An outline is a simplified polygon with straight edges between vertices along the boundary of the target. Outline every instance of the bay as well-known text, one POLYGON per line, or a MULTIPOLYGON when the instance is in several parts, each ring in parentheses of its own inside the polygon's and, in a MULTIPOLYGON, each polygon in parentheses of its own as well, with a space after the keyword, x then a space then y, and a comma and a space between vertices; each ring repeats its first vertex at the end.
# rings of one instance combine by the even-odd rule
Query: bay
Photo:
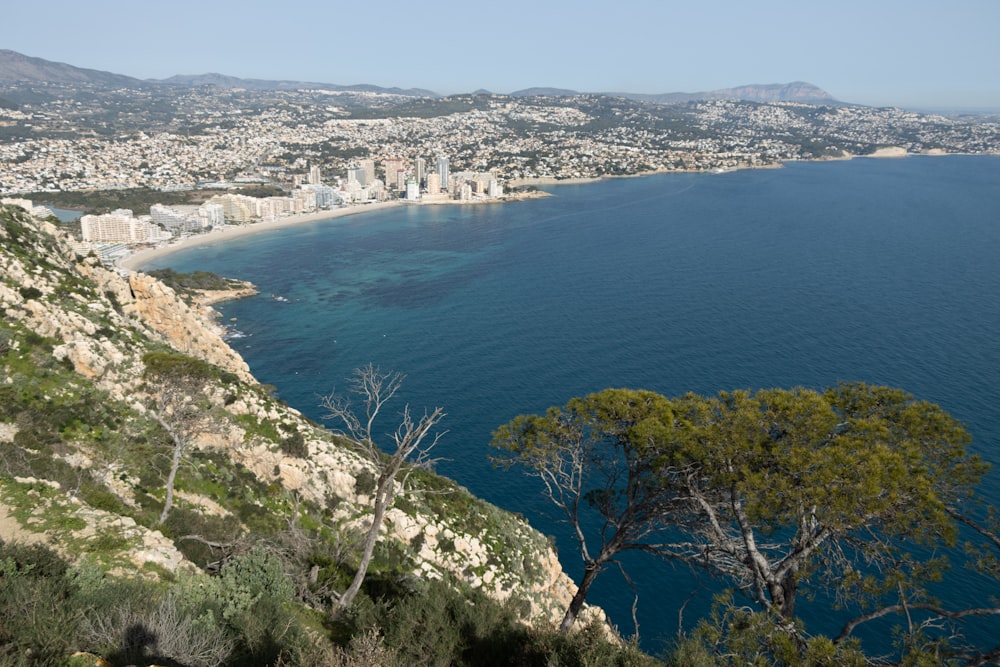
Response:
MULTIPOLYGON (((255 282, 261 295, 221 306, 224 319, 235 318, 239 336, 231 341, 261 381, 276 386, 280 397, 316 420, 322 417, 318 399, 368 361, 407 374, 402 398, 417 410, 442 405, 447 413, 438 470, 501 507, 524 514, 539 529, 554 536, 566 571, 578 579, 582 568, 572 538, 546 505, 534 480, 492 467, 488 445, 493 429, 520 413, 537 412, 607 386, 645 388, 671 396, 691 391, 706 394, 739 388, 829 386, 843 380, 896 386, 940 405, 967 424, 977 453, 1000 464, 1000 159, 980 155, 788 164, 783 169, 715 174, 674 174, 551 187, 552 197, 510 204, 407 207, 302 225, 170 255, 144 268, 202 269, 255 282)), ((643 592, 637 613, 644 646, 653 651, 676 632, 678 611, 695 584, 689 575, 657 560, 630 557, 628 570, 643 592)), ((590 595, 626 633, 631 632, 632 595, 616 571, 607 572, 590 595)), ((982 581, 957 572, 958 603, 978 603, 982 581)), ((684 613, 689 621, 705 611, 715 584, 707 583, 684 613)), ((995 471, 981 489, 991 503, 1000 501, 995 471)))

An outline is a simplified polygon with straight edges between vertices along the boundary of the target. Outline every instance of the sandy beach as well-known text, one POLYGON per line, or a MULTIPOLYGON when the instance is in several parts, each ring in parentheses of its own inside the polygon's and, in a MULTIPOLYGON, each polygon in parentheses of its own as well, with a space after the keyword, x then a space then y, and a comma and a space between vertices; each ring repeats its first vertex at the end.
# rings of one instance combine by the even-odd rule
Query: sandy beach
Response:
POLYGON ((450 199, 417 201, 397 200, 384 202, 352 205, 340 208, 284 217, 271 221, 258 222, 239 226, 234 225, 212 230, 211 232, 190 236, 161 245, 145 248, 128 255, 117 262, 118 267, 131 271, 139 271, 144 264, 187 248, 217 244, 248 235, 267 232, 298 224, 332 219, 402 206, 473 205, 484 204, 496 204, 548 196, 550 194, 540 191, 514 195, 499 199, 481 199, 469 201, 462 201, 450 199))
POLYGON ((127 270, 136 271, 151 260, 160 258, 187 248, 216 244, 249 235, 267 232, 298 224, 336 218, 406 205, 410 202, 396 200, 388 202, 365 204, 284 217, 275 220, 236 226, 228 226, 203 234, 191 236, 165 244, 140 250, 125 257, 118 262, 118 266, 127 270))

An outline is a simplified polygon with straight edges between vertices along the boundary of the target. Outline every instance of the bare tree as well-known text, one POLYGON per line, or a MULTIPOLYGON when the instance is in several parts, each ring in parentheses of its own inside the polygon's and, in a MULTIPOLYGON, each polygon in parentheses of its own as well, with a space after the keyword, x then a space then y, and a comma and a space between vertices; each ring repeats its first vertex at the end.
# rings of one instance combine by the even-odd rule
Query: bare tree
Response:
POLYGON ((395 396, 405 378, 401 373, 385 372, 369 363, 365 368, 356 369, 350 381, 350 394, 360 398, 363 404, 363 415, 353 411, 349 397, 332 393, 321 400, 321 406, 327 410, 326 418, 342 421, 344 428, 340 433, 358 442, 379 469, 375 488, 372 521, 365 538, 360 562, 352 583, 339 598, 337 605, 341 610, 348 608, 358 593, 366 575, 386 510, 392 505, 398 488, 405 486, 407 474, 397 483, 397 477, 408 459, 413 466, 409 470, 431 464, 429 453, 444 433, 435 434, 428 442, 430 431, 446 414, 439 407, 415 420, 408 406, 405 406, 395 431, 389 435, 393 445, 392 453, 382 451, 376 443, 373 431, 376 420, 386 404, 395 396))
POLYGON ((192 443, 198 435, 207 431, 211 424, 211 418, 199 399, 210 373, 208 365, 198 360, 172 353, 153 353, 145 356, 146 368, 143 376, 149 383, 153 401, 151 415, 161 426, 171 439, 172 449, 171 463, 167 478, 164 505, 156 525, 162 525, 166 520, 173 506, 174 488, 178 471, 192 443))

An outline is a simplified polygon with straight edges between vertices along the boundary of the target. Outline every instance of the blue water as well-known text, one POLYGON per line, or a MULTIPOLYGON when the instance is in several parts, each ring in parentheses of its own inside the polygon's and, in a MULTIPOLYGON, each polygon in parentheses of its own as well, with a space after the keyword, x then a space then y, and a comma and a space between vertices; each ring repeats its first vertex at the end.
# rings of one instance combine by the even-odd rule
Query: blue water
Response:
MULTIPOLYGON (((447 414, 438 470, 502 507, 524 513, 541 531, 555 535, 562 560, 572 577, 582 572, 574 544, 563 526, 554 522, 534 480, 490 466, 490 432, 519 413, 534 412, 608 386, 640 387, 668 394, 779 386, 827 387, 841 380, 893 385, 941 405, 969 426, 977 453, 1000 464, 1000 158, 963 156, 798 164, 777 170, 655 176, 552 188, 550 198, 503 205, 410 207, 308 224, 173 255, 148 268, 202 269, 253 281, 262 295, 221 307, 244 336, 232 341, 260 380, 276 386, 281 397, 313 418, 322 417, 317 398, 368 361, 408 374, 403 397, 415 408, 443 406, 447 414)), ((677 612, 693 585, 689 576, 641 555, 629 560, 630 574, 643 590, 638 616, 644 645, 654 650, 677 631, 677 612)), ((591 596, 625 632, 631 632, 631 596, 616 571, 601 577, 591 596)), ((982 583, 958 571, 957 603, 980 603, 982 583)), ((704 590, 684 613, 689 621, 705 610, 709 593, 704 590)), ((995 505, 1000 499, 993 473, 982 490, 995 505)))

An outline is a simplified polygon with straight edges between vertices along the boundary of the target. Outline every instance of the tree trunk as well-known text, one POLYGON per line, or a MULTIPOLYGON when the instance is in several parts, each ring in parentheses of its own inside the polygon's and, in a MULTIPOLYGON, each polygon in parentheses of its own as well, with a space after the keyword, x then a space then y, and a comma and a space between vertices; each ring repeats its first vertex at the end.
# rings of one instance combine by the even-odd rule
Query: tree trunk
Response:
POLYGON ((377 485, 372 524, 366 536, 361 559, 355 575, 350 585, 341 596, 338 602, 339 609, 344 610, 349 607, 360 590, 366 575, 368 567, 371 561, 387 505, 387 499, 391 497, 393 479, 386 479, 383 472, 383 476, 377 485))
POLYGON ((171 466, 166 483, 166 492, 164 506, 156 525, 162 525, 165 521, 172 507, 173 501, 175 480, 182 460, 184 447, 182 441, 177 440, 175 435, 175 443, 171 466))
POLYGON ((565 633, 573 626, 582 607, 590 587, 597 576, 601 569, 602 565, 592 560, 585 566, 585 570, 583 578, 565 614, 560 627, 560 632, 565 633))

